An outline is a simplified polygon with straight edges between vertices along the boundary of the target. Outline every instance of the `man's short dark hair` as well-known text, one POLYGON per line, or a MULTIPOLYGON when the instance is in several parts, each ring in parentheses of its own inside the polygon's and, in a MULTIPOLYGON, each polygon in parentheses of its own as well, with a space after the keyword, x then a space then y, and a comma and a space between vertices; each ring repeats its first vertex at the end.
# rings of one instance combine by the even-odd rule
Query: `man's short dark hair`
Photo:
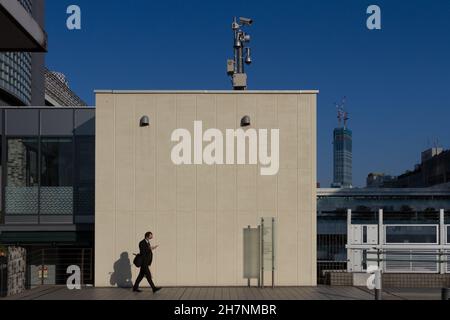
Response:
POLYGON ((151 235, 153 235, 152 232, 146 232, 145 234, 145 238, 147 238, 151 235))

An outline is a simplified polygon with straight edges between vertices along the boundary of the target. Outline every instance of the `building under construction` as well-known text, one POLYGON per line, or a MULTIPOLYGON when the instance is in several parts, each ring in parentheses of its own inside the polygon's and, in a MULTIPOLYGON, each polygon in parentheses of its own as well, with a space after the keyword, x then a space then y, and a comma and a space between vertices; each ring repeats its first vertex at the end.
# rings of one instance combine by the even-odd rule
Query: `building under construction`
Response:
POLYGON ((333 139, 333 180, 332 187, 341 188, 352 187, 352 131, 346 126, 349 119, 348 112, 345 111, 345 97, 341 104, 336 104, 338 117, 338 128, 334 128, 333 139))

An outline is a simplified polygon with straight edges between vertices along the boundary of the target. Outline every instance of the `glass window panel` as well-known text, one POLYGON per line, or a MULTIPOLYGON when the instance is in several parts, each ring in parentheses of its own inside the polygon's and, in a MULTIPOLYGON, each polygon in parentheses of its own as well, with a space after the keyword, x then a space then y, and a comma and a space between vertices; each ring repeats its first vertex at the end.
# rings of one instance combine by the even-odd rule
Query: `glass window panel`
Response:
POLYGON ((52 187, 69 186, 73 185, 73 138, 42 138, 41 143, 41 186, 48 186, 52 187))
POLYGON ((73 212, 73 165, 74 161, 73 152, 73 138, 53 138, 45 137, 41 139, 41 178, 40 201, 40 213, 43 215, 71 215, 73 212))
POLYGON ((85 110, 75 110, 75 131, 76 135, 81 135, 94 136, 95 134, 95 110, 93 109, 87 109, 85 110))
POLYGON ((447 226, 447 244, 450 244, 450 226, 447 226))
POLYGON ((95 179, 95 137, 78 137, 76 145, 77 171, 77 175, 79 182, 84 183, 93 183, 95 179))
POLYGON ((433 244, 437 242, 437 228, 433 226, 386 226, 386 243, 416 243, 433 244))
POLYGON ((363 243, 366 244, 367 242, 367 226, 363 226, 363 243))
POLYGON ((5 209, 7 215, 22 214, 31 215, 38 214, 38 142, 37 138, 16 138, 7 140, 7 170, 5 198, 6 198, 5 209))
POLYGON ((94 215, 95 199, 94 197, 95 193, 95 137, 77 137, 76 142, 76 179, 75 206, 77 215, 94 215))

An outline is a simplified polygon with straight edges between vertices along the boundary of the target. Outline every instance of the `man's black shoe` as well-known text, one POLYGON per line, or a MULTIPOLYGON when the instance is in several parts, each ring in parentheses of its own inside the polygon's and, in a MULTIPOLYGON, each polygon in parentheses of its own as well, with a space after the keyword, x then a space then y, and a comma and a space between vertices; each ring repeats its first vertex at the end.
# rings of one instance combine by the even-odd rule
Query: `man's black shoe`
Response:
POLYGON ((162 289, 161 287, 156 287, 153 289, 153 293, 155 293, 162 289))
POLYGON ((139 292, 137 293, 142 292, 140 289, 134 289, 133 287, 133 292, 139 292))

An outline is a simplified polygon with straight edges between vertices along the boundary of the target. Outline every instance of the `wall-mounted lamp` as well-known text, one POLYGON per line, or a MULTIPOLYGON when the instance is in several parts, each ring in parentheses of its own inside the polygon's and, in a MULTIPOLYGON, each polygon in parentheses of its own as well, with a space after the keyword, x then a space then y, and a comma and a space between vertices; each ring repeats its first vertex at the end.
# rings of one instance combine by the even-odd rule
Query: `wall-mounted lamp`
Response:
POLYGON ((150 125, 150 121, 148 116, 143 116, 140 120, 140 127, 148 127, 150 125))
POLYGON ((249 116, 244 116, 241 120, 241 127, 247 127, 251 125, 251 120, 249 116))

